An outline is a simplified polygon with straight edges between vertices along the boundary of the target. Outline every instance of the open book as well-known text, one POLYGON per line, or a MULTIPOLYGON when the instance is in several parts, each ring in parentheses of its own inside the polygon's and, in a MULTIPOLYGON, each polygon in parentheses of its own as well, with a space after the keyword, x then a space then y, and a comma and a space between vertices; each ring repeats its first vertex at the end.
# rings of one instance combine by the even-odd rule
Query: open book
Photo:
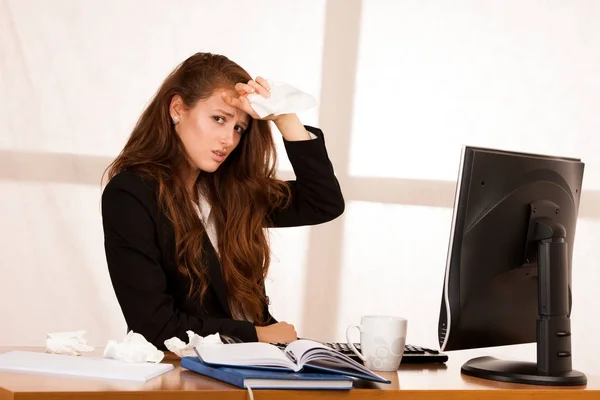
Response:
POLYGON ((361 364, 342 354, 318 342, 302 339, 291 343, 283 350, 272 344, 258 342, 225 344, 199 344, 194 349, 200 360, 209 365, 219 366, 242 367, 269 370, 278 370, 294 372, 306 371, 332 373, 383 383, 391 383, 390 381, 376 374, 361 364))

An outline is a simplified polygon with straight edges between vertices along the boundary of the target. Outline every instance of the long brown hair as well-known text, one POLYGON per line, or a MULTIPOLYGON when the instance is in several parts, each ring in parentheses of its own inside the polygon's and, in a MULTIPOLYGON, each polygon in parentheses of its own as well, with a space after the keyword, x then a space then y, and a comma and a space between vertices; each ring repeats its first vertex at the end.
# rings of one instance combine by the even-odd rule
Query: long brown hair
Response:
MULTIPOLYGON (((198 100, 205 99, 219 89, 231 89, 239 82, 246 82, 252 78, 246 71, 225 56, 208 53, 197 53, 185 60, 166 78, 150 103, 141 115, 122 152, 107 168, 109 179, 126 169, 135 171, 158 182, 157 202, 174 226, 176 249, 176 262, 180 272, 190 280, 189 297, 201 303, 208 286, 207 270, 202 251, 202 242, 205 229, 191 204, 196 200, 188 189, 181 170, 187 168, 188 159, 183 145, 171 121, 169 110, 171 99, 176 95, 180 95, 187 107, 193 107, 198 100)), ((287 205, 289 200, 289 188, 286 183, 275 178, 276 150, 268 121, 252 119, 249 128, 242 136, 238 145, 216 172, 206 173, 201 171, 196 182, 196 189, 201 189, 209 201, 216 226, 220 259, 224 280, 228 288, 230 308, 241 311, 256 324, 264 324, 263 308, 266 301, 263 288, 270 261, 270 251, 265 229, 269 212, 287 205)))

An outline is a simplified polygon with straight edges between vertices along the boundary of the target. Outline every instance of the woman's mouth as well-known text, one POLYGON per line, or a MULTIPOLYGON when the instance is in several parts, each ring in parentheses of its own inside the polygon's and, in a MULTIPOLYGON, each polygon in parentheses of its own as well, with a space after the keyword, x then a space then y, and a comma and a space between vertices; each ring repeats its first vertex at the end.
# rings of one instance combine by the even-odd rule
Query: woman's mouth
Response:
POLYGON ((225 159, 226 153, 221 151, 212 151, 212 152, 214 155, 214 159, 218 161, 218 162, 222 162, 225 159))

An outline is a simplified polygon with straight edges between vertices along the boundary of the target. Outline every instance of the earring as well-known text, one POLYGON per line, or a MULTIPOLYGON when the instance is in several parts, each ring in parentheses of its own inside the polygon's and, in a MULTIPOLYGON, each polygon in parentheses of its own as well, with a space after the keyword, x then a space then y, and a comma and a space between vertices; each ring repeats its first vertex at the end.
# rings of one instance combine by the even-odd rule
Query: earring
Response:
POLYGON ((177 116, 173 116, 172 118, 173 124, 175 124, 176 125, 179 121, 179 117, 177 116))

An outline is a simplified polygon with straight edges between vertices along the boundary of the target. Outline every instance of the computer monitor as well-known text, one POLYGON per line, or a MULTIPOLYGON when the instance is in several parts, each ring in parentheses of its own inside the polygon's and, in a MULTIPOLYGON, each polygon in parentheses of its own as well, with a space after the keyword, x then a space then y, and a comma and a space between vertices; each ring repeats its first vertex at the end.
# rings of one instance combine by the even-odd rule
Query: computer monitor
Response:
POLYGON ((572 370, 570 315, 571 311, 571 264, 584 168, 584 164, 578 159, 530 154, 467 146, 463 148, 457 185, 439 321, 438 337, 442 351, 467 349, 537 342, 537 362, 523 362, 502 360, 491 357, 479 357, 466 362, 461 369, 462 374, 500 381, 544 385, 583 385, 588 382, 585 374, 572 370))

